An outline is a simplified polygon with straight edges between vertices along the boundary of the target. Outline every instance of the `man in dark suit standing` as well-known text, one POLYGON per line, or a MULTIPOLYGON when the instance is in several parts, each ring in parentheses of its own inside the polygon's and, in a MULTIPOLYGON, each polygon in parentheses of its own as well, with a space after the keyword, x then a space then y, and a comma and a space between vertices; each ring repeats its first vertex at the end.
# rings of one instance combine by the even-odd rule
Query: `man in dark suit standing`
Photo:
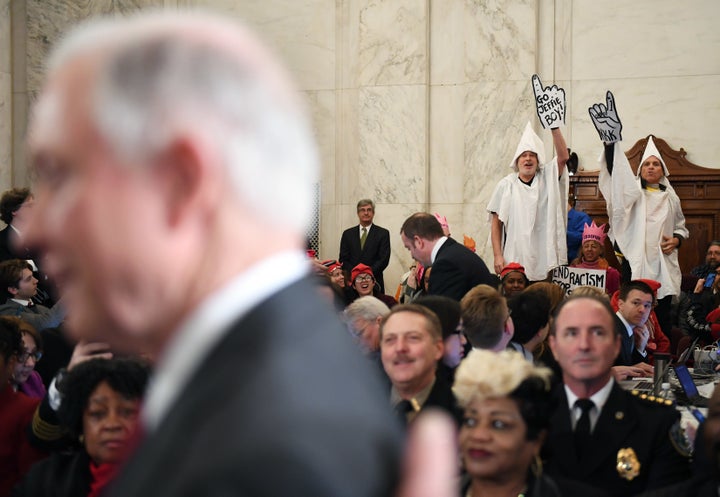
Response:
POLYGON ((612 309, 607 301, 599 298, 585 296, 569 298, 558 306, 550 333, 549 345, 562 370, 562 383, 555 391, 557 404, 552 417, 545 447, 547 460, 545 467, 550 475, 578 480, 618 497, 635 495, 647 489, 660 487, 681 481, 689 475, 687 456, 678 452, 683 436, 679 422, 679 414, 673 407, 651 400, 643 399, 621 389, 613 380, 612 366, 621 349, 621 339, 614 326, 612 309))
MULTIPOLYGON (((376 281, 380 287, 381 292, 385 292, 384 286, 383 271, 388 265, 391 251, 389 230, 373 224, 375 212, 375 203, 370 199, 361 199, 357 204, 357 212, 359 224, 345 230, 342 235, 340 244, 339 259, 347 270, 354 268, 357 264, 363 263, 371 267, 376 281)), ((347 282, 350 279, 346 277, 347 282)))
POLYGON ((92 22, 74 29, 50 59, 48 79, 37 101, 28 146, 36 179, 36 202, 25 235, 30 247, 43 251, 68 307, 67 327, 77 338, 104 338, 116 351, 141 350, 157 361, 140 417, 144 437, 108 492, 108 496, 242 496, 279 495, 372 497, 392 495, 397 485, 401 438, 380 383, 329 306, 306 276, 310 268, 304 252, 304 231, 311 218, 313 190, 319 170, 311 126, 300 98, 285 72, 254 35, 229 19, 194 13, 161 12, 92 22))
POLYGON ((401 228, 401 236, 404 246, 409 250, 412 258, 427 267, 432 267, 429 280, 429 295, 444 295, 458 301, 472 288, 479 284, 487 284, 497 289, 498 283, 497 277, 491 274, 484 262, 478 255, 453 239, 444 235, 440 222, 431 214, 424 212, 418 212, 406 219, 401 228))

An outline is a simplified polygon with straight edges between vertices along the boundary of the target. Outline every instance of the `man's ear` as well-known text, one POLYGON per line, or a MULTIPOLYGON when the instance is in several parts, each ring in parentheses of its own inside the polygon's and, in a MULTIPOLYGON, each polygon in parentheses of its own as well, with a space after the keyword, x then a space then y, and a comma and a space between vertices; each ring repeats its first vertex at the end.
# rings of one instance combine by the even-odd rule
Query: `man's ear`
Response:
POLYGON ((155 160, 154 171, 163 194, 167 197, 164 200, 168 208, 168 221, 172 226, 180 222, 185 214, 196 212, 204 207, 209 200, 217 199, 219 192, 208 192, 209 179, 212 174, 210 168, 219 166, 210 162, 208 157, 204 155, 201 139, 194 140, 189 137, 180 137, 169 145, 155 160))
POLYGON ((16 296, 19 290, 19 288, 10 286, 8 288, 7 286, 7 291, 14 297, 16 296))

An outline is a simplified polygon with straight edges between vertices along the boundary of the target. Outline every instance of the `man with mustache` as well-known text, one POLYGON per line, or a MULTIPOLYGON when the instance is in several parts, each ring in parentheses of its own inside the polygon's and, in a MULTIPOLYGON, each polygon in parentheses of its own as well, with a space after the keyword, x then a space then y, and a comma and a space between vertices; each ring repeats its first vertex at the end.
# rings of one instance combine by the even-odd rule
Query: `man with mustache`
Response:
POLYGON ((459 421, 460 413, 449 385, 444 377, 436 375, 438 362, 443 355, 444 348, 440 321, 436 314, 426 307, 415 304, 402 304, 394 307, 384 319, 380 331, 380 339, 381 355, 383 366, 392 384, 390 395, 391 405, 401 421, 406 424, 414 420, 420 411, 430 406, 438 407, 447 411, 459 421))

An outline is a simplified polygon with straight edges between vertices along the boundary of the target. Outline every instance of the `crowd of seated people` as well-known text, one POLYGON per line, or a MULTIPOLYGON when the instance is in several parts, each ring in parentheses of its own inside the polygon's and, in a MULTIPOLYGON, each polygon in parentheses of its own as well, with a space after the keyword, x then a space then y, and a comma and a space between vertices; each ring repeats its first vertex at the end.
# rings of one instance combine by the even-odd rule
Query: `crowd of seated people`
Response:
MULTIPOLYGON (((414 284, 401 283, 399 293, 407 306, 381 291, 369 266, 361 263, 349 269, 349 279, 338 260, 314 262, 318 289, 338 311, 359 348, 374 364, 387 389, 388 405, 402 425, 411 424, 426 407, 441 408, 455 420, 461 465, 457 475, 462 495, 505 495, 506 491, 544 496, 585 495, 631 495, 644 491, 657 496, 665 486, 680 484, 688 475, 688 456, 659 441, 675 437, 678 423, 674 411, 616 393, 617 381, 628 376, 652 376, 652 354, 670 351, 670 344, 652 311, 657 299, 657 281, 634 281, 618 287, 609 297, 600 287, 578 287, 567 305, 565 289, 549 281, 529 282, 521 264, 510 262, 501 270, 497 286, 476 285, 459 300, 434 294, 428 285, 432 266, 405 275, 414 284), (577 466, 569 466, 560 453, 572 449, 574 462, 592 458, 578 443, 603 447, 617 442, 611 433, 624 430, 641 415, 657 420, 644 426, 644 436, 627 442, 628 447, 608 448, 613 457, 598 458, 580 478, 577 466), (596 402, 588 433, 577 435, 577 425, 584 426, 584 411, 570 404, 570 399, 587 398, 596 402), (620 470, 613 456, 629 448, 629 469, 620 470), (559 314, 571 320, 575 343, 570 343, 559 314), (579 372, 572 360, 587 356, 589 373, 579 372), (633 300, 638 290, 647 301, 641 305, 633 300), (634 331, 624 336, 619 321, 634 331), (625 317, 623 310, 636 309, 635 317, 625 317)), ((0 496, 100 495, 130 451, 141 398, 150 370, 145 362, 134 359, 110 359, 105 347, 87 348, 71 361, 71 371, 54 367, 47 382, 35 369, 49 356, 58 355, 51 334, 63 319, 62 301, 50 310, 31 301, 37 285, 31 266, 23 260, 11 259, 0 264, 7 286, 6 303, 0 307, 0 338, 5 402, 0 407, 6 428, 0 496), (47 351, 46 336, 52 339, 47 351)), ((709 255, 693 293, 687 317, 693 332, 709 343, 720 337, 720 290, 719 263, 709 255)), ((575 266, 591 268, 600 245, 591 237, 583 241, 575 266)), ((689 481, 707 485, 707 474, 689 481)))

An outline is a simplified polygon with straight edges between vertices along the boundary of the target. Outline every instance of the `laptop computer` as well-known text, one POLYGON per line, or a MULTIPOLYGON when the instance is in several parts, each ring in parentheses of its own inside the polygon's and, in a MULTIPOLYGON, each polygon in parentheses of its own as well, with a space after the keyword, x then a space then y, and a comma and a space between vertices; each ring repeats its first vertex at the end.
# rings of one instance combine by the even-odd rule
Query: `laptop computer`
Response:
POLYGON ((653 394, 656 390, 656 386, 659 390, 660 384, 660 380, 656 379, 658 375, 663 377, 667 377, 667 372, 671 367, 684 366, 688 359, 698 340, 697 336, 690 346, 685 349, 677 359, 674 364, 670 362, 666 363, 663 371, 659 372, 656 371, 657 375, 653 378, 643 378, 641 377, 624 380, 620 382, 620 387, 626 390, 635 391, 642 394, 653 394))
POLYGON ((674 367, 675 374, 681 387, 681 391, 675 391, 676 401, 680 404, 687 404, 699 407, 707 407, 709 399, 699 394, 699 392, 690 372, 684 364, 679 364, 674 367))

